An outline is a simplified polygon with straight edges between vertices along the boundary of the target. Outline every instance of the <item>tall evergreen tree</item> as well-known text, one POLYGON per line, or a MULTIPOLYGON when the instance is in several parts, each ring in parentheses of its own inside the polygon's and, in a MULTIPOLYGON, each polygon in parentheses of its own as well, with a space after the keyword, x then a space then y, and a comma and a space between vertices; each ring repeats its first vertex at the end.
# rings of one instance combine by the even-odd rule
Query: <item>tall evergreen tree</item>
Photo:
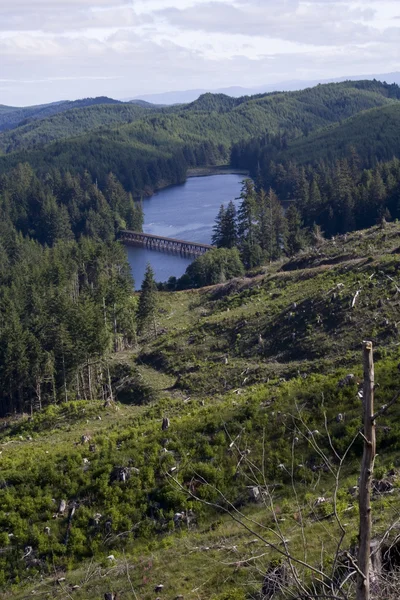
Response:
POLYGON ((238 235, 241 254, 243 262, 246 266, 251 268, 260 264, 262 256, 262 250, 258 243, 257 232, 256 214, 257 210, 257 196, 253 180, 248 179, 244 181, 240 197, 242 201, 238 211, 238 235))
POLYGON ((226 211, 224 205, 221 205, 213 227, 212 244, 220 248, 224 246, 224 242, 223 237, 224 222, 226 211))
POLYGON ((237 223, 237 212, 233 201, 230 201, 227 208, 222 204, 220 208, 213 229, 212 243, 219 248, 235 248, 238 242, 237 223))
POLYGON ((132 194, 129 194, 128 199, 128 205, 126 213, 126 222, 128 229, 139 232, 143 230, 144 219, 144 215, 142 203, 136 202, 133 199, 132 194))
POLYGON ((271 187, 267 195, 262 189, 257 197, 258 219, 258 226, 259 244, 268 260, 275 260, 281 256, 286 234, 286 223, 283 208, 275 192, 274 192, 271 187))
POLYGON ((302 230, 302 223, 300 214, 294 203, 292 203, 287 210, 286 214, 287 226, 287 230, 286 247, 287 253, 291 256, 295 254, 301 250, 304 246, 304 238, 302 230))
POLYGON ((317 220, 319 215, 322 210, 322 200, 318 177, 314 176, 310 185, 309 202, 307 210, 308 218, 313 222, 317 220))
POLYGON ((223 246, 227 248, 235 248, 238 242, 237 221, 237 213, 235 205, 232 200, 230 201, 225 212, 223 220, 223 246))
POLYGON ((155 282, 153 269, 150 264, 147 264, 145 275, 142 283, 140 296, 137 313, 137 318, 138 332, 143 333, 152 324, 156 329, 155 320, 157 301, 157 287, 155 282))

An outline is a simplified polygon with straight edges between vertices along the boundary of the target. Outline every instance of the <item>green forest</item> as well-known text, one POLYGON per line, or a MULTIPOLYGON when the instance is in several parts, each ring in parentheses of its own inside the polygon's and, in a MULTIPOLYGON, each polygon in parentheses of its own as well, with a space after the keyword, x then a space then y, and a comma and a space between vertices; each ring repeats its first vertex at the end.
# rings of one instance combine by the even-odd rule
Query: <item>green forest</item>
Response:
POLYGON ((123 188, 114 175, 109 175, 103 194, 87 173, 81 176, 54 172, 41 179, 36 176, 29 164, 22 164, 0 178, 0 244, 1 266, 0 284, 1 340, 0 378, 1 382, 1 414, 30 411, 69 397, 90 397, 103 386, 97 375, 100 363, 111 351, 131 343, 134 333, 134 307, 131 292, 133 284, 124 249, 115 240, 118 229, 127 227, 140 231, 143 223, 142 209, 123 188))
POLYGON ((32 124, 22 126, 0 135, 0 147, 8 154, 0 158, 0 172, 4 172, 21 162, 29 162, 38 173, 45 173, 54 168, 82 174, 86 169, 102 188, 108 172, 113 172, 128 191, 139 198, 167 185, 184 181, 188 167, 229 164, 232 144, 265 136, 279 136, 283 141, 309 135, 313 131, 334 123, 338 123, 368 109, 396 105, 400 98, 400 89, 395 85, 389 85, 374 81, 364 81, 320 86, 299 92, 280 93, 235 99, 222 95, 206 94, 191 104, 153 110, 132 105, 96 106, 73 111, 67 111, 53 118, 54 130, 48 119, 42 119, 32 124), (136 119, 140 111, 150 111, 142 118, 136 119), (127 123, 117 123, 118 119, 126 118, 127 123), (104 126, 99 131, 98 124, 102 122, 104 126), (52 136, 60 141, 47 140, 52 136), (90 123, 96 127, 90 131, 90 123))

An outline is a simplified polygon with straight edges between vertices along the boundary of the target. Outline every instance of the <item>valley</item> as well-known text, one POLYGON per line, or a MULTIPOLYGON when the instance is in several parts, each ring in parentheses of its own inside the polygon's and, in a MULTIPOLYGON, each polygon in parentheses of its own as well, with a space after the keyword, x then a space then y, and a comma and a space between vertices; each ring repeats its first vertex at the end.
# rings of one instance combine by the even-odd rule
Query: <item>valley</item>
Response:
POLYGON ((398 146, 400 87, 375 81, 350 81, 302 90, 237 98, 210 93, 187 105, 165 106, 120 102, 104 97, 18 109, 0 106, 0 598, 38 598, 129 600, 285 600, 289 598, 357 600, 360 505, 360 465, 366 446, 362 411, 370 392, 365 364, 366 340, 373 344, 376 413, 372 413, 378 451, 367 484, 371 492, 372 543, 382 564, 371 571, 372 598, 392 600, 398 588, 399 459, 400 323, 400 150, 398 146), (215 245, 195 260, 139 248, 126 248, 117 240, 124 229, 215 245))
MULTIPOLYGON (((144 199, 142 203, 144 216, 143 231, 151 234, 203 243, 210 244, 215 219, 221 204, 226 204, 231 200, 239 197, 244 174, 224 174, 224 170, 219 170, 217 174, 192 177, 188 179, 186 183, 179 186, 174 186, 160 191, 149 199, 144 199)), ((151 264, 155 273, 156 281, 165 282, 172 276, 181 277, 193 259, 169 253, 162 253, 143 248, 137 248, 127 247, 128 258, 137 289, 139 289, 143 279, 147 261, 151 264)), ((240 203, 236 200, 236 206, 240 203)))

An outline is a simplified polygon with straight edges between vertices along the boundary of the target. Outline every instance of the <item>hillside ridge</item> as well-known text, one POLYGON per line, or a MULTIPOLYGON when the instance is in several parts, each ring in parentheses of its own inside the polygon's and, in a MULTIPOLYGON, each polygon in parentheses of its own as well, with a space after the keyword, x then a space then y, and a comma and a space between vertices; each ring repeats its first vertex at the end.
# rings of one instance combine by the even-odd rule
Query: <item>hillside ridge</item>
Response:
MULTIPOLYGON (((140 337, 136 347, 113 355, 110 366, 117 401, 71 401, 20 417, 1 420, 0 440, 2 471, 0 523, 3 529, 1 563, 6 583, 13 582, 15 600, 37 593, 47 597, 100 598, 111 591, 127 598, 153 599, 157 585, 169 599, 182 594, 189 599, 234 598, 240 600, 260 592, 267 571, 280 557, 260 540, 284 536, 296 556, 302 556, 302 530, 297 516, 301 509, 308 543, 307 560, 319 565, 322 544, 328 560, 338 536, 332 512, 335 479, 321 467, 321 460, 306 431, 320 432, 318 443, 330 457, 330 443, 343 454, 361 423, 358 380, 362 378, 361 341, 368 336, 375 342, 377 407, 386 403, 400 387, 399 360, 400 306, 398 272, 400 249, 400 224, 392 223, 328 240, 287 259, 265 265, 247 276, 204 289, 158 294, 157 335, 140 337), (279 526, 266 505, 255 498, 254 467, 260 467, 273 491, 273 502, 279 509, 279 526), (215 488, 219 489, 253 524, 251 534, 227 516, 215 488), (294 439, 298 445, 294 483, 290 477, 294 439), (193 498, 189 490, 217 507, 207 507, 193 498), (324 418, 332 437, 324 435, 324 418)), ((379 423, 377 477, 390 482, 392 493, 373 498, 374 529, 381 536, 396 515, 399 490, 396 476, 399 467, 396 449, 400 443, 399 405, 379 423)), ((340 479, 338 513, 347 524, 342 548, 350 550, 356 533, 358 515, 352 490, 357 481, 362 443, 353 444, 340 479)))
MULTIPOLYGON (((0 158, 0 171, 4 172, 21 162, 28 162, 41 173, 53 168, 82 173, 86 170, 103 186, 106 173, 113 172, 128 190, 138 197, 150 194, 160 186, 184 182, 188 168, 230 163, 230 150, 234 144, 262 135, 279 135, 283 130, 295 138, 351 116, 366 109, 397 102, 400 97, 400 87, 365 81, 323 85, 308 90, 238 99, 222 96, 207 95, 190 105, 157 110, 132 123, 110 126, 66 139, 29 147, 30 142, 19 141, 17 129, 10 145, 8 134, 4 146, 13 150, 20 144, 27 143, 28 147, 0 158)), ((35 133, 35 144, 41 140, 40 126, 35 133)), ((41 141, 46 142, 46 134, 41 141)), ((73 135, 78 133, 75 128, 73 135)))

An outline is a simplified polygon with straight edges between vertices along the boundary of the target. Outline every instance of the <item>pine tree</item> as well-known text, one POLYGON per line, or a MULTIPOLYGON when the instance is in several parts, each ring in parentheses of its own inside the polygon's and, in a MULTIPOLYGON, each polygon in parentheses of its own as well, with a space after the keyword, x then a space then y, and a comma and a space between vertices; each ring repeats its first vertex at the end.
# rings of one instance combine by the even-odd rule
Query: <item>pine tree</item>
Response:
POLYGON ((307 225, 309 224, 307 217, 307 211, 309 203, 310 197, 310 188, 309 184, 304 167, 303 166, 297 176, 297 180, 295 183, 295 198, 300 212, 305 220, 307 225))
POLYGON ((336 231, 343 233, 351 230, 354 226, 354 208, 355 188, 349 165, 347 160, 343 159, 337 163, 336 182, 337 206, 336 214, 335 215, 337 219, 336 226, 336 231))
POLYGON ((286 213, 287 227, 288 232, 286 240, 286 247, 287 253, 291 256, 295 254, 301 250, 304 246, 304 238, 302 230, 302 223, 300 213, 293 202, 289 207, 286 213))
POLYGON ((226 211, 224 205, 221 205, 217 216, 215 222, 213 229, 212 244, 219 248, 223 247, 223 236, 224 222, 226 211))
POLYGON ((128 194, 128 205, 126 213, 126 222, 128 229, 142 233, 144 221, 144 215, 142 203, 136 202, 133 199, 132 194, 128 194))
POLYGON ((386 199, 387 194, 384 182, 381 175, 378 170, 375 170, 372 179, 369 191, 370 206, 372 211, 371 217, 376 219, 379 216, 384 212, 384 203, 386 199))
POLYGON ((255 187, 253 181, 249 179, 244 181, 240 197, 242 201, 238 211, 238 233, 241 239, 252 238, 254 234, 254 222, 256 202, 256 196, 255 187))
POLYGON ((322 208, 322 200, 321 193, 317 176, 314 176, 310 186, 309 203, 307 209, 307 217, 310 223, 316 221, 322 208))
POLYGON ((280 257, 286 236, 286 223, 283 208, 275 192, 274 192, 271 187, 267 195, 263 189, 257 196, 258 219, 258 228, 259 244, 264 252, 267 259, 271 261, 280 257))
POLYGON ((118 212, 122 213, 121 208, 126 201, 126 197, 127 195, 123 187, 113 173, 110 173, 107 178, 106 186, 105 191, 105 195, 110 206, 114 212, 118 212))
POLYGON ((223 246, 227 248, 232 248, 236 247, 238 241, 237 226, 237 213, 236 208, 233 202, 234 201, 230 201, 224 215, 223 221, 222 234, 223 246))
POLYGON ((147 264, 145 275, 142 285, 137 314, 138 333, 143 333, 150 324, 153 324, 156 330, 155 318, 157 303, 157 287, 155 282, 153 269, 150 264, 147 264))
POLYGON ((233 248, 238 244, 237 223, 237 215, 236 208, 233 202, 230 201, 227 208, 223 204, 220 208, 213 229, 212 244, 217 246, 219 248, 233 248))
POLYGON ((248 179, 244 182, 240 198, 242 201, 238 211, 237 227, 239 242, 243 263, 248 267, 252 267, 256 266, 260 263, 262 252, 257 240, 256 223, 257 198, 254 184, 252 180, 248 179))

